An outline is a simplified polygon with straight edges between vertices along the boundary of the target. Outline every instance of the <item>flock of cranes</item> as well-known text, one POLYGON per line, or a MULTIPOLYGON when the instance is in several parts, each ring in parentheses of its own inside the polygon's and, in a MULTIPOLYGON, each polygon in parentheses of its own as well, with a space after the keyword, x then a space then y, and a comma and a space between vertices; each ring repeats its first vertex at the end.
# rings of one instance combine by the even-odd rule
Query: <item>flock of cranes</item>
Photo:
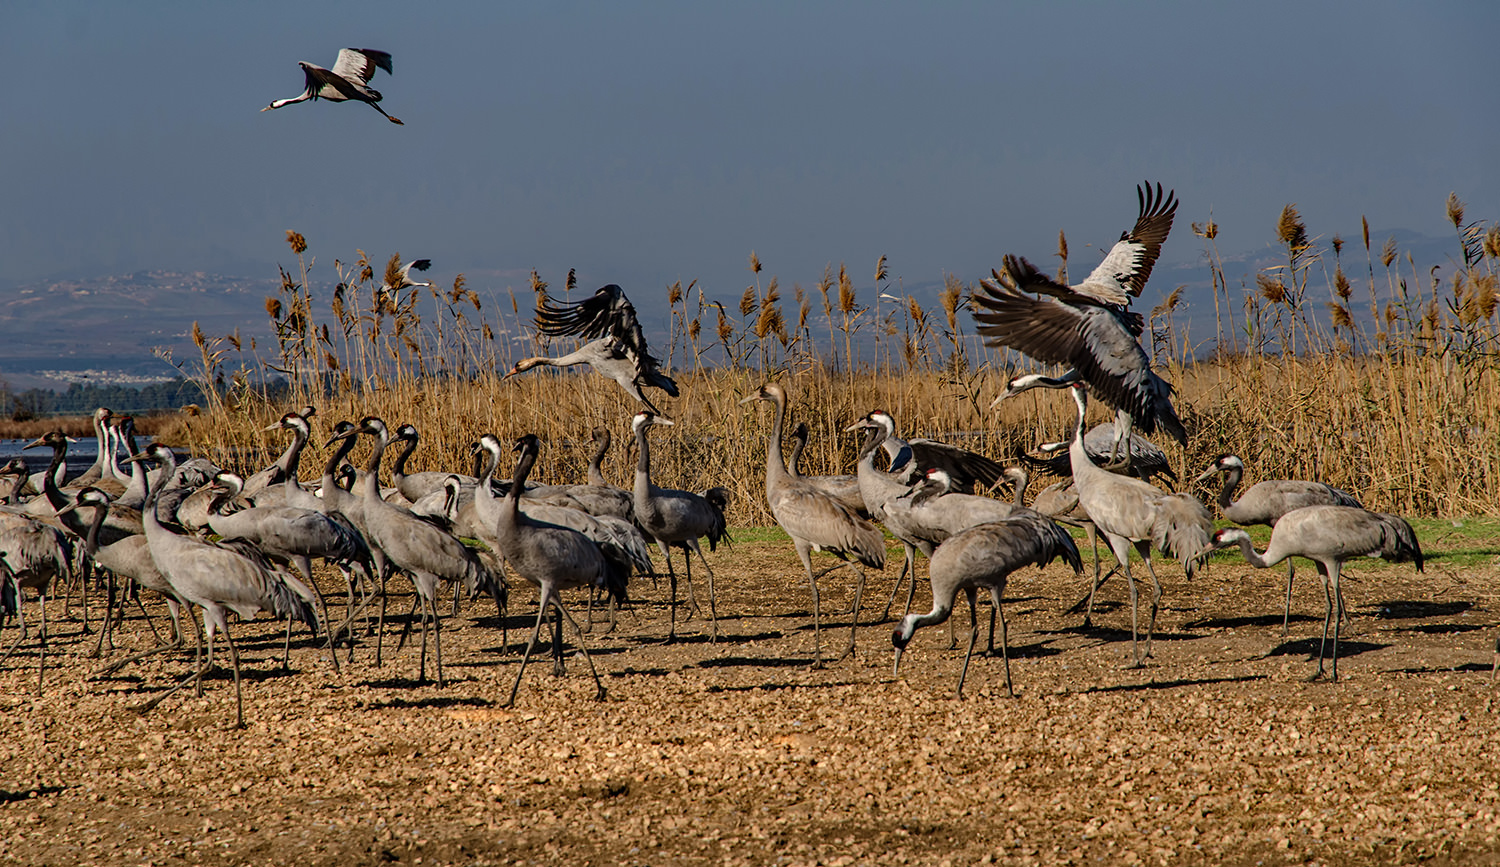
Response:
MULTIPOLYGON (((311 491, 299 480, 300 457, 312 438, 312 406, 288 414, 266 430, 285 430, 292 439, 278 461, 245 479, 196 459, 182 463, 163 445, 136 446, 129 418, 95 413, 100 457, 77 479, 63 478, 68 439, 53 432, 30 444, 54 451, 48 470, 31 476, 15 461, 0 471, 16 478, 0 517, 0 616, 15 612, 27 590, 42 600, 37 689, 45 677, 45 599, 75 568, 74 547, 109 577, 101 648, 127 602, 117 580, 163 595, 174 614, 172 651, 186 643, 178 612, 203 612, 202 636, 191 618, 196 660, 188 676, 141 707, 152 707, 178 689, 201 686, 219 633, 228 647, 236 687, 236 721, 243 725, 239 659, 226 615, 272 614, 309 627, 337 666, 344 645, 351 661, 361 618, 381 664, 388 582, 400 576, 412 585, 422 634, 418 678, 426 680, 429 631, 437 684, 444 685, 439 599, 445 587, 492 599, 503 615, 509 603, 505 568, 539 589, 537 616, 507 701, 514 704, 550 607, 554 620, 554 672, 563 673, 563 620, 571 622, 601 699, 606 691, 562 594, 576 589, 609 600, 611 630, 616 606, 629 600, 632 575, 657 573, 649 549, 658 548, 669 576, 668 642, 677 639, 675 548, 693 601, 692 555, 707 576, 710 640, 719 640, 713 569, 701 548, 727 541, 728 490, 686 491, 662 487, 651 478, 650 428, 674 424, 647 397, 645 388, 680 394, 649 350, 632 306, 619 286, 609 285, 579 302, 543 305, 536 319, 541 334, 587 340, 576 353, 519 361, 506 377, 543 365, 589 364, 645 407, 630 422, 638 459, 631 489, 612 486, 600 469, 611 435, 599 428, 586 483, 542 485, 530 478, 543 443, 529 434, 512 444, 515 461, 508 481, 500 478, 507 445, 488 433, 473 444, 477 475, 405 471, 420 438, 415 428, 370 417, 333 426, 320 483, 311 491), (343 621, 336 623, 311 571, 314 558, 338 568, 349 589, 343 621), (374 444, 361 473, 343 462, 361 436, 374 444), (398 445, 390 490, 380 482, 384 452, 398 445), (485 558, 460 539, 478 539, 494 556, 485 558)), ((970 635, 957 690, 962 689, 978 633, 977 591, 991 594, 990 650, 998 617, 1007 690, 1011 689, 1003 595, 1011 573, 1059 559, 1081 573, 1081 553, 1060 522, 1103 535, 1117 566, 1101 576, 1097 548, 1088 599, 1116 571, 1126 580, 1131 604, 1131 666, 1150 658, 1162 590, 1150 553, 1153 547, 1178 562, 1190 578, 1216 548, 1238 547, 1260 569, 1300 555, 1314 560, 1325 583, 1324 646, 1333 631, 1332 678, 1336 680, 1342 563, 1366 555, 1423 561, 1417 538, 1405 520, 1364 510, 1346 493, 1315 482, 1263 481, 1231 500, 1245 468, 1238 456, 1220 456, 1197 481, 1227 474, 1218 504, 1229 521, 1273 526, 1269 549, 1257 553, 1243 529, 1215 530, 1207 507, 1189 494, 1160 488, 1153 479, 1177 480, 1162 451, 1139 435, 1160 430, 1182 443, 1188 435, 1171 404, 1171 387, 1152 368, 1138 341, 1142 319, 1127 306, 1141 291, 1176 215, 1176 195, 1149 184, 1138 188, 1139 218, 1085 281, 1067 287, 1013 255, 974 298, 980 330, 988 341, 1067 368, 1060 377, 1030 374, 1012 379, 996 402, 1035 387, 1066 390, 1076 405, 1077 423, 1067 443, 1046 444, 1030 464, 1067 478, 1025 503, 1028 471, 940 441, 901 438, 890 413, 872 411, 846 429, 864 436, 853 475, 804 477, 796 467, 807 429, 794 431, 791 456, 782 455, 789 397, 782 385, 768 381, 741 402, 772 404, 764 488, 771 514, 792 540, 813 597, 813 666, 823 667, 819 580, 840 567, 855 573, 849 641, 839 660, 853 654, 866 573, 886 566, 885 530, 902 544, 912 589, 892 638, 897 666, 917 629, 947 621, 960 591, 970 602, 970 635), (1142 643, 1131 549, 1142 559, 1152 583, 1151 608, 1142 643), (910 613, 920 553, 927 561, 933 600, 930 612, 910 613), (1115 423, 1086 431, 1084 421, 1091 394, 1116 411, 1115 423), (978 494, 1003 482, 1014 488, 1009 501, 978 494), (815 572, 813 553, 831 553, 837 562, 815 572)), ((380 100, 366 85, 375 68, 390 70, 389 54, 345 49, 331 72, 305 63, 307 91, 268 109, 311 98, 380 100)), ((387 279, 387 291, 397 292, 430 263, 418 259, 387 279)))

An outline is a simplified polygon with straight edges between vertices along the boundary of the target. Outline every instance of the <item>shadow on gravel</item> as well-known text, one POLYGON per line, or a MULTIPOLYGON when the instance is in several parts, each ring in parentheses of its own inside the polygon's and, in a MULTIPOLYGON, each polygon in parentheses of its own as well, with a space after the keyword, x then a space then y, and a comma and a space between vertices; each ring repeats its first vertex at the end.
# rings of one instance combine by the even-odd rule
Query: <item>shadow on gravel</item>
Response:
POLYGON ((774 668, 784 668, 807 667, 812 663, 810 659, 794 658, 744 657, 719 657, 698 662, 695 667, 712 669, 717 668, 753 667, 774 668))
POLYGON ((12 791, 0 789, 0 805, 24 801, 29 799, 54 795, 64 792, 69 787, 63 786, 42 786, 37 788, 21 791, 12 791))
MULTIPOLYGON (((708 693, 727 693, 765 691, 769 692, 793 689, 799 690, 808 689, 822 689, 837 688, 866 685, 861 682, 849 681, 838 681, 834 682, 800 683, 767 683, 756 685, 730 686, 714 685, 708 686, 704 691, 708 693)), ((802 665, 808 665, 811 661, 803 661, 802 665)))
MULTIPOLYGON (((1105 643, 1129 642, 1133 636, 1128 628, 1105 627, 1097 625, 1086 626, 1081 625, 1057 630, 1039 631, 1038 634, 1067 635, 1076 635, 1094 638, 1105 643)), ((1208 636, 1175 632, 1156 631, 1153 637, 1153 641, 1178 641, 1201 640, 1208 636)), ((1146 642, 1146 628, 1145 621, 1149 619, 1149 611, 1142 621, 1138 637, 1141 643, 1146 642)))
MULTIPOLYGON (((1321 640, 1319 636, 1280 643, 1269 651, 1264 656, 1289 656, 1302 655, 1313 661, 1318 658, 1321 640)), ((1339 658, 1347 658, 1368 652, 1388 648, 1390 644, 1341 639, 1338 645, 1339 658)), ((1328 653, 1324 658, 1330 658, 1333 646, 1331 635, 1327 645, 1328 653)))
MULTIPOLYGON (((1235 629, 1249 627, 1279 628, 1282 623, 1282 615, 1266 614, 1267 615, 1208 618, 1184 623, 1184 628, 1193 629, 1235 629)), ((1322 618, 1306 614, 1291 614, 1288 623, 1321 622, 1322 618)))
POLYGON ((1455 616, 1473 608, 1473 603, 1465 601, 1441 602, 1432 602, 1416 600, 1388 600, 1377 605, 1364 607, 1374 609, 1373 616, 1382 619, 1413 619, 1455 616))
POLYGON ((1451 667, 1419 667, 1392 669, 1388 669, 1387 673, 1396 673, 1412 675, 1460 673, 1474 672, 1489 675, 1493 669, 1492 663, 1468 663, 1451 667))
POLYGON ((1416 625, 1397 627, 1390 631, 1420 633, 1432 635, 1457 634, 1482 630, 1490 628, 1479 624, 1420 624, 1416 625))
POLYGON ((1259 681, 1268 679, 1263 675, 1246 675, 1234 677, 1194 679, 1182 679, 1167 681, 1154 681, 1147 683, 1093 687, 1077 691, 1077 694, 1160 690, 1191 686, 1200 686, 1259 681))

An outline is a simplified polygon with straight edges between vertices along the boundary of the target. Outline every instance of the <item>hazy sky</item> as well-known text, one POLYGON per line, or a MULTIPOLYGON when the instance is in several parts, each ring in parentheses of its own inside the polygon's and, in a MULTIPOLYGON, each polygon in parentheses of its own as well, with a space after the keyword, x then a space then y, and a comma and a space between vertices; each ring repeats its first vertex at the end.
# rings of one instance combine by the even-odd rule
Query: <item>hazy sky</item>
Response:
POLYGON ((466 270, 473 289, 520 287, 532 267, 557 284, 575 266, 584 289, 615 281, 643 296, 692 278, 728 299, 748 285, 747 256, 756 250, 769 275, 811 288, 827 265, 847 262, 860 285, 869 285, 878 255, 888 255, 891 276, 913 283, 983 275, 1009 251, 1048 261, 1064 228, 1076 263, 1088 263, 1135 218, 1134 184, 1147 177, 1175 188, 1183 204, 1163 260, 1192 260, 1201 248, 1188 223, 1214 217, 1226 251, 1266 246, 1282 205, 1297 202, 1312 235, 1358 237, 1361 214, 1376 228, 1447 234, 1442 202, 1457 190, 1473 219, 1500 219, 1499 3, 877 3, 411 3, 24 3, 0 2, 0 255, 9 281, 139 270, 209 268, 273 277, 276 262, 291 264, 285 230, 304 232, 327 280, 334 257, 431 256, 440 281, 466 270), (300 59, 330 67, 343 45, 392 52, 395 74, 374 80, 397 127, 363 104, 306 103, 260 114, 269 101, 301 92, 300 59))

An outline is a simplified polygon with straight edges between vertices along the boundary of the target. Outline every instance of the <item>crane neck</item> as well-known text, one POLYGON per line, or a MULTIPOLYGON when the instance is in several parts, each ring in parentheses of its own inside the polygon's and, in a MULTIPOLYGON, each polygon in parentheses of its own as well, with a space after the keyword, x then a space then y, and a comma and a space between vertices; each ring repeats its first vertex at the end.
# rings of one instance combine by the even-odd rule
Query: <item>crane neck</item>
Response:
POLYGON ((603 461, 611 444, 611 436, 606 429, 596 440, 596 449, 588 467, 588 483, 593 486, 606 487, 611 485, 603 474, 602 467, 603 461))
POLYGON ((407 462, 418 446, 418 440, 407 436, 403 441, 403 446, 393 465, 393 479, 400 479, 406 475, 407 462))
POLYGON ((638 456, 634 482, 634 490, 638 496, 645 495, 650 490, 650 460, 649 443, 646 431, 649 424, 638 424, 635 429, 635 433, 638 449, 638 456))
POLYGON ((767 486, 768 493, 772 488, 774 483, 780 483, 789 477, 782 451, 781 442, 785 416, 785 397, 773 390, 771 395, 774 411, 771 431, 769 437, 766 462, 767 486))
POLYGON ((1246 560, 1253 566, 1257 568, 1267 568, 1280 562, 1284 557, 1279 557, 1273 560, 1267 560, 1264 555, 1269 553, 1269 547, 1264 554, 1256 551, 1248 534, 1240 530, 1236 535, 1236 540, 1241 551, 1246 560))
POLYGON ((1218 497, 1218 502, 1221 510, 1228 510, 1232 505, 1232 496, 1242 479, 1243 469, 1236 466, 1228 469, 1225 474, 1224 483, 1218 497))

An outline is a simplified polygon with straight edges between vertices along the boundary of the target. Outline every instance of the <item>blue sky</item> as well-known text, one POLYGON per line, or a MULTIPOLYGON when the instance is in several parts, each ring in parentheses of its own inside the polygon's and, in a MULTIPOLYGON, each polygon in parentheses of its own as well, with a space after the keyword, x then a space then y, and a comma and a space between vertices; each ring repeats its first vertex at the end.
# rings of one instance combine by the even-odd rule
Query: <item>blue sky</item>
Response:
POLYGON ((1377 232, 1398 227, 1443 236, 1445 196, 1456 190, 1475 219, 1500 219, 1500 108, 1495 101, 1500 3, 697 3, 14 3, 0 3, 0 199, 0 254, 11 282, 146 269, 212 269, 267 276, 292 259, 283 238, 289 228, 307 235, 324 277, 356 251, 432 258, 439 281, 467 271, 473 289, 519 288, 532 267, 558 285, 573 266, 585 288, 616 281, 634 295, 655 296, 671 281, 698 279, 712 295, 734 299, 752 279, 745 264, 752 249, 783 284, 814 285, 826 266, 847 262, 860 285, 868 285, 878 256, 888 255, 891 277, 911 284, 984 275, 1007 251, 1050 262, 1059 229, 1066 229, 1077 269, 1134 220, 1134 184, 1147 177, 1175 188, 1183 204, 1163 261, 1191 261, 1202 250, 1188 223, 1216 219, 1224 251, 1264 248, 1283 204, 1296 202, 1312 234, 1357 239, 1362 214, 1377 232), (301 91, 300 59, 330 67, 340 46, 378 47, 394 54, 394 75, 374 79, 398 128, 364 105, 317 102, 260 114, 269 101, 301 91))

